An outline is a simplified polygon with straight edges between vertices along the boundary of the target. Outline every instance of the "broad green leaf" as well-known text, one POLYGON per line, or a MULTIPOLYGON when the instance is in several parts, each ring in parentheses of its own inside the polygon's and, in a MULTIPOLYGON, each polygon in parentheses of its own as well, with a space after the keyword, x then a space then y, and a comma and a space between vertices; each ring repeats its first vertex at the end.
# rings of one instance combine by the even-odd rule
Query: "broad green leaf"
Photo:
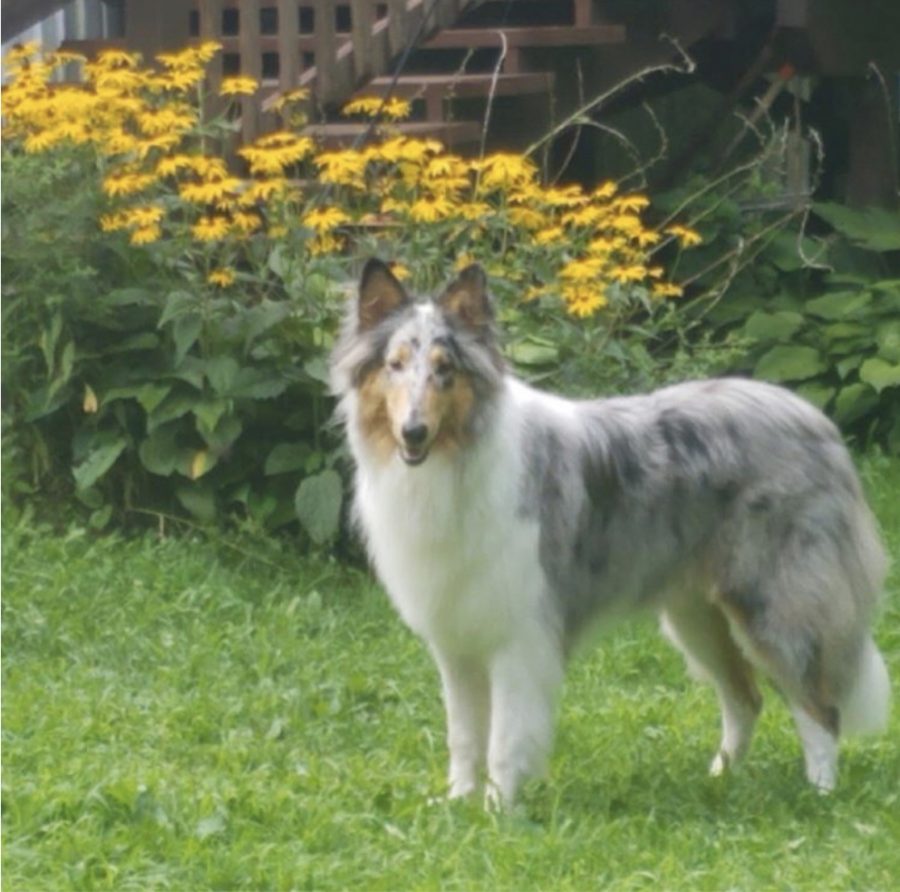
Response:
POLYGON ((814 315, 827 320, 837 320, 850 318, 857 315, 871 303, 872 297, 868 291, 840 291, 830 293, 818 298, 807 301, 805 305, 807 311, 814 315))
POLYGON ((765 340, 788 341, 804 325, 805 319, 800 313, 790 312, 781 312, 769 313, 758 311, 750 316, 743 329, 743 335, 758 340, 765 340))
POLYGON ((201 433, 214 430, 223 414, 229 409, 230 401, 223 399, 204 399, 192 407, 192 409, 198 421, 198 429, 201 433))
POLYGON ((834 404, 834 414, 837 421, 841 424, 846 425, 863 416, 878 404, 878 394, 866 383, 854 383, 840 390, 834 404))
POLYGON ((291 312, 290 304, 285 301, 276 301, 262 300, 260 304, 247 310, 244 315, 243 321, 245 347, 266 331, 283 321, 291 312))
POLYGON ((514 342, 509 347, 508 354, 514 363, 525 366, 544 366, 556 363, 559 358, 559 352, 556 346, 534 338, 526 338, 514 342))
POLYGON ((331 469, 327 469, 313 476, 305 478, 298 487, 295 498, 295 510, 300 521, 312 540, 317 544, 321 545, 332 539, 338 533, 342 498, 342 482, 337 472, 331 469))
POLYGON ((171 392, 153 411, 148 414, 147 423, 148 432, 152 432, 156 428, 165 423, 178 419, 194 409, 200 399, 198 394, 185 390, 171 392))
POLYGON ((854 209, 838 203, 815 203, 812 210, 853 242, 871 251, 882 252, 900 250, 900 214, 879 208, 854 209))
POLYGON ((129 352, 156 349, 159 345, 159 337, 152 332, 145 332, 125 338, 115 340, 104 347, 104 353, 109 354, 129 352))
POLYGON ((172 332, 175 345, 175 360, 176 364, 180 363, 188 351, 198 338, 202 328, 202 318, 197 314, 186 314, 176 319, 173 325, 172 332))
POLYGON ((194 311, 198 308, 199 302, 197 295, 190 292, 180 290, 176 290, 167 295, 162 314, 158 323, 158 327, 161 328, 170 321, 186 313, 194 311))
MULTIPOLYGON (((137 399, 140 404, 148 414, 152 413, 169 394, 172 388, 170 385, 145 384, 137 392, 137 399)), ((117 397, 129 395, 129 389, 124 388, 114 391, 117 397)))
POLYGON ((279 443, 272 449, 266 459, 264 467, 264 473, 269 476, 302 469, 311 449, 306 443, 279 443))
POLYGON ((836 392, 836 388, 814 381, 804 383, 797 387, 796 392, 802 397, 820 409, 824 410, 836 392))
POLYGON ((279 395, 286 389, 288 382, 282 373, 268 370, 245 367, 240 369, 233 381, 229 390, 229 395, 238 398, 263 399, 273 398, 279 395))
POLYGON ((900 364, 892 364, 879 357, 873 357, 866 360, 860 367, 859 376, 862 381, 868 383, 879 393, 886 388, 900 385, 900 364))
POLYGON ((212 357, 206 360, 205 367, 206 376, 214 390, 221 395, 227 394, 230 390, 240 369, 238 362, 233 357, 223 355, 212 357))
POLYGON ((326 385, 329 385, 330 379, 327 360, 322 356, 315 356, 304 363, 303 370, 309 377, 326 385))
POLYGON ((213 487, 204 483, 181 484, 176 490, 176 495, 180 503, 194 516, 203 521, 208 522, 215 520, 217 513, 217 501, 213 487))
POLYGON ((163 476, 169 476, 177 470, 183 469, 187 473, 194 450, 178 446, 178 425, 170 424, 161 427, 152 432, 141 444, 139 448, 139 456, 145 468, 152 473, 163 476))
POLYGON ((127 440, 123 434, 97 434, 97 444, 91 449, 84 460, 73 468, 73 475, 78 489, 84 490, 94 485, 111 467, 127 445, 127 440))
POLYGON ((756 364, 755 376, 775 382, 797 381, 811 378, 827 369, 827 364, 819 352, 813 348, 805 346, 797 346, 777 345, 764 354, 756 364))
POLYGON ((225 452, 239 437, 243 429, 242 421, 236 415, 226 415, 220 419, 213 429, 206 428, 198 419, 197 429, 209 447, 217 453, 225 452))
POLYGON ((879 354, 882 358, 891 362, 900 362, 900 319, 885 320, 877 325, 875 339, 878 345, 879 354))

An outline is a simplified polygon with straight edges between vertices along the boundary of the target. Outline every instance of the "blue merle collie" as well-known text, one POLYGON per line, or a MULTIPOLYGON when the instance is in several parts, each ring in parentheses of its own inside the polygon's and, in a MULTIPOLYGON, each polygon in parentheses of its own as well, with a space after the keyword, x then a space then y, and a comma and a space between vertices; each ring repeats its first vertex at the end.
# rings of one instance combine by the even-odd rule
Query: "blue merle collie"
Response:
POLYGON ((470 265, 436 299, 413 300, 383 262, 370 260, 331 361, 333 382, 355 463, 355 513, 375 567, 402 619, 427 642, 440 671, 448 725, 450 797, 464 796, 485 788, 489 804, 510 805, 524 780, 542 769, 551 745, 555 702, 569 653, 588 628, 623 611, 647 608, 660 612, 664 631, 683 652, 690 667, 714 686, 721 708, 722 738, 709 770, 719 775, 745 754, 762 703, 755 672, 769 676, 790 705, 803 748, 807 779, 823 792, 835 787, 839 735, 883 728, 889 707, 888 672, 868 630, 885 573, 885 557, 851 461, 834 426, 818 411, 783 389, 746 380, 724 379, 680 384, 643 396, 577 401, 534 390, 507 371, 495 336, 493 308, 482 269, 470 265))

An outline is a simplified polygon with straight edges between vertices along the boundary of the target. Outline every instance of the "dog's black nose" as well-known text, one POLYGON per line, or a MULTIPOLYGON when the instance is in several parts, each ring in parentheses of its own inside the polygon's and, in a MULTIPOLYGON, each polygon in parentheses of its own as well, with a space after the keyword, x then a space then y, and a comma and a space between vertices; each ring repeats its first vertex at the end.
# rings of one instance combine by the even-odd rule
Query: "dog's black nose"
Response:
POLYGON ((422 423, 406 423, 403 427, 401 432, 404 440, 407 445, 414 447, 422 445, 428 437, 428 426, 422 423))

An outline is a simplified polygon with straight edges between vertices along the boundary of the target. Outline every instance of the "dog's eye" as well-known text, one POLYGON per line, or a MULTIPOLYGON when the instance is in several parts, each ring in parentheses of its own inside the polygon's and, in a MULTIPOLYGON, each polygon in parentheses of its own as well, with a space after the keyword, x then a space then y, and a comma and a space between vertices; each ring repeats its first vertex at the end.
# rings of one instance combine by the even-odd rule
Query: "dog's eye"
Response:
POLYGON ((435 374, 440 377, 445 377, 451 374, 453 370, 453 366, 452 363, 446 360, 439 360, 434 365, 433 369, 435 374))
POLYGON ((390 359, 387 364, 390 371, 399 372, 403 370, 404 364, 402 360, 398 358, 390 359))

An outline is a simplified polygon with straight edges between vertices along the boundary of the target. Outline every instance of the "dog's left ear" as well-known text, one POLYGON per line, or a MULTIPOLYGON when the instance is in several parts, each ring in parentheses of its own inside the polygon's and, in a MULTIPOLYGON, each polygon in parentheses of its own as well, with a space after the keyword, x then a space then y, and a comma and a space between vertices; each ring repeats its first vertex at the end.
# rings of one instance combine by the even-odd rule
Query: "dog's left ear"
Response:
POLYGON ((488 293, 486 275, 479 264, 472 264, 461 271, 457 278, 449 284, 443 294, 438 298, 437 303, 448 315, 456 317, 464 327, 474 330, 480 330, 490 325, 494 319, 493 303, 488 293))

